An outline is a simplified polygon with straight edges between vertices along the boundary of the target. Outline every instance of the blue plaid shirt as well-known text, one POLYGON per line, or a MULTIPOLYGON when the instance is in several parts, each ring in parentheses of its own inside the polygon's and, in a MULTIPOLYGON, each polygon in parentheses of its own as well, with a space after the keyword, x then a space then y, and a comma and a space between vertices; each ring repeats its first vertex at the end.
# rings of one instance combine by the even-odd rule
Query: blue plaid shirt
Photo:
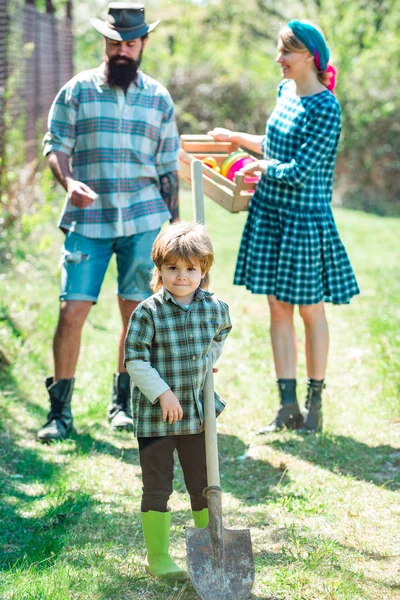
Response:
POLYGON ((341 127, 341 108, 335 96, 328 90, 311 96, 303 97, 297 96, 294 81, 286 80, 279 85, 277 103, 268 121, 263 146, 265 158, 270 161, 266 174, 261 179, 254 196, 254 201, 259 200, 268 204, 291 205, 295 208, 309 210, 326 208, 331 202, 333 174, 341 127))
POLYGON ((139 71, 136 82, 130 85, 125 96, 122 89, 109 87, 105 81, 105 63, 99 67, 79 74, 68 82, 60 91, 54 101, 49 114, 48 131, 44 138, 44 156, 53 151, 60 151, 72 158, 72 170, 74 178, 90 186, 100 197, 84 210, 73 206, 67 197, 58 226, 92 238, 111 238, 131 235, 159 228, 171 215, 162 198, 159 188, 160 175, 178 170, 179 139, 175 119, 173 102, 168 92, 160 83, 139 71))

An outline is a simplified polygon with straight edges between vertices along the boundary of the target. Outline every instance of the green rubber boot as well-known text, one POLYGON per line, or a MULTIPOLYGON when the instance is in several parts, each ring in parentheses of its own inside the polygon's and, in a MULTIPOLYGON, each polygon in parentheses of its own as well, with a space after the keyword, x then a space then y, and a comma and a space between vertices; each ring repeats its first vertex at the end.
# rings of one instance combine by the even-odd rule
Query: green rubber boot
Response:
POLYGON ((209 515, 208 508, 205 508, 200 511, 192 511, 194 522, 196 528, 204 528, 208 526, 209 520, 209 515))
POLYGON ((171 511, 165 512, 150 511, 141 513, 143 530, 147 554, 147 560, 146 571, 152 575, 172 582, 179 581, 184 581, 188 579, 186 571, 180 568, 172 559, 169 554, 169 541, 171 514, 171 511))

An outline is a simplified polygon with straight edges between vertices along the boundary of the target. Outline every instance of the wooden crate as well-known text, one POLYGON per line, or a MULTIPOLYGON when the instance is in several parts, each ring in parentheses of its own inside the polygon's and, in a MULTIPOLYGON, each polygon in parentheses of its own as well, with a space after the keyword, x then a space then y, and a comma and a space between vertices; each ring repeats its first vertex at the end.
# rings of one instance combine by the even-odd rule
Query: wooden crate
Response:
MULTIPOLYGON (((235 174, 235 182, 231 181, 203 163, 203 184, 204 194, 232 213, 248 210, 248 206, 256 185, 256 183, 248 183, 244 181, 244 174, 235 174)), ((191 164, 193 160, 197 158, 201 160, 208 156, 213 156, 220 167, 228 155, 239 149, 239 145, 228 142, 216 142, 211 136, 205 135, 180 135, 181 147, 179 158, 179 177, 191 185, 191 164)))

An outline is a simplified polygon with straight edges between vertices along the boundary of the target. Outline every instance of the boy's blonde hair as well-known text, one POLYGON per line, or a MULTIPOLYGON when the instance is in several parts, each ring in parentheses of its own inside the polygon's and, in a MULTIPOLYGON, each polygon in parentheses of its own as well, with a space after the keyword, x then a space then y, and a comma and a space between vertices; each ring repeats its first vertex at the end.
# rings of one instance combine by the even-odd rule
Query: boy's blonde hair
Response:
POLYGON ((154 242, 151 256, 155 266, 152 277, 151 286, 154 291, 158 291, 162 288, 161 267, 163 264, 173 262, 180 259, 189 265, 198 264, 201 269, 203 277, 200 284, 200 288, 207 288, 209 284, 209 272, 214 260, 214 253, 210 237, 203 225, 199 223, 180 222, 170 225, 159 233, 154 242))

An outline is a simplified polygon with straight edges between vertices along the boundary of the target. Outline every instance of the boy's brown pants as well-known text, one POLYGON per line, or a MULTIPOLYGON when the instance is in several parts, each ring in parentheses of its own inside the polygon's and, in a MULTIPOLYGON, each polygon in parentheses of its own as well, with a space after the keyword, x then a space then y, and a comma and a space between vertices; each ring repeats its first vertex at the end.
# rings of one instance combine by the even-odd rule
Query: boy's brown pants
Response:
POLYGON ((142 471, 143 490, 141 506, 141 512, 151 511, 164 512, 168 511, 168 501, 173 489, 174 465, 173 453, 176 448, 183 472, 186 486, 190 496, 192 510, 199 511, 207 507, 207 502, 202 493, 207 486, 207 481, 205 447, 205 439, 204 432, 199 434, 163 436, 163 437, 138 438, 140 462, 142 471))

